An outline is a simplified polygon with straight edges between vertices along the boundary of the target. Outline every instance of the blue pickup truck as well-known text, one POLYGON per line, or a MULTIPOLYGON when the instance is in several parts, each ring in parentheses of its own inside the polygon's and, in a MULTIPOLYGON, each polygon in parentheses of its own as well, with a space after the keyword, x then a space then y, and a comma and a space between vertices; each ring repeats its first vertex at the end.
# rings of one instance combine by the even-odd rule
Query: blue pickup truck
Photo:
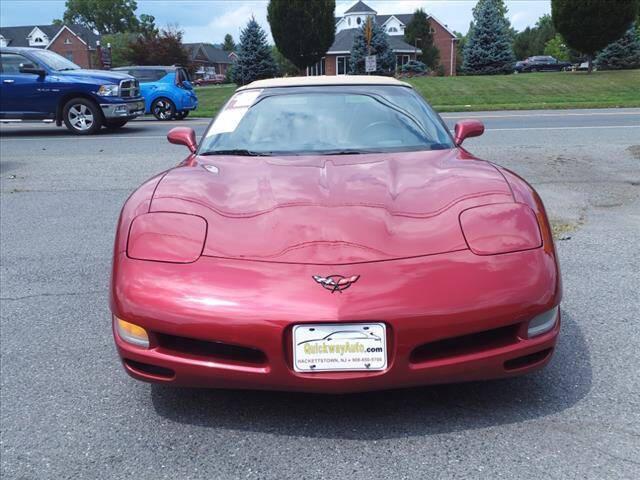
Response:
POLYGON ((121 128, 130 120, 144 113, 145 107, 138 81, 133 77, 122 72, 95 70, 85 70, 52 51, 35 48, 0 48, 0 120, 54 120, 59 127, 63 124, 73 133, 83 135, 96 133, 103 126, 109 129, 121 128))

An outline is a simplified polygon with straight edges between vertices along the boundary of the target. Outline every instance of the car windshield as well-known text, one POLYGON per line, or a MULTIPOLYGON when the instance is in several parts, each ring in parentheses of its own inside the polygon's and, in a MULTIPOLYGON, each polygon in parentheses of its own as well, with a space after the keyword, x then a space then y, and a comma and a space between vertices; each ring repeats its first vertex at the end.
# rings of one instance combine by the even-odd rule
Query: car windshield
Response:
POLYGON ((451 149, 453 145, 449 132, 438 116, 414 90, 400 86, 370 86, 359 86, 271 88, 261 90, 247 90, 236 93, 212 123, 204 137, 199 150, 199 155, 289 155, 322 154, 329 155, 451 149))
POLYGON ((38 61, 44 64, 50 69, 56 71, 78 70, 82 68, 58 54, 49 50, 38 50, 32 52, 32 55, 37 58, 38 61))

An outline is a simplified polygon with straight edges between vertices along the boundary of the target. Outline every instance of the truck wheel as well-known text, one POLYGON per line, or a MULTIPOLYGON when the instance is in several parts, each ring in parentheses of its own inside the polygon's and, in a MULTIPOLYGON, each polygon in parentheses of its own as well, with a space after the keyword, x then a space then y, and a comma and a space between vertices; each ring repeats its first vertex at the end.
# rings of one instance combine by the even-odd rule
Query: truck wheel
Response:
POLYGON ((67 102, 63 109, 63 120, 68 130, 75 134, 82 135, 88 135, 96 133, 101 127, 103 122, 102 114, 98 106, 91 101, 83 98, 74 98, 67 102))
POLYGON ((119 120, 106 120, 104 125, 107 129, 111 130, 115 130, 120 128, 124 126, 129 121, 126 119, 123 119, 119 120))
POLYGON ((157 99, 152 103, 151 107, 151 111, 156 119, 163 121, 170 120, 172 119, 176 112, 176 108, 174 103, 170 100, 166 98, 162 97, 157 99))

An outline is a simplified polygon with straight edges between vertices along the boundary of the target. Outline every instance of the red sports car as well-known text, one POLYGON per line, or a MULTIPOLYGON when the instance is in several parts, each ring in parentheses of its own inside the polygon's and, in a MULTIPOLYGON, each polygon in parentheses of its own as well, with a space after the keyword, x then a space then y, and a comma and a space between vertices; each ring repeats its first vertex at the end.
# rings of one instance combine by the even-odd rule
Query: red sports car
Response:
POLYGON ((457 123, 453 137, 440 118, 411 86, 390 78, 344 76, 277 79, 255 82, 238 90, 210 125, 198 146, 193 129, 180 127, 169 132, 168 141, 188 147, 190 154, 181 164, 147 181, 126 201, 117 226, 111 287, 114 338, 126 372, 140 380, 185 386, 287 390, 339 393, 515 376, 541 368, 551 359, 560 327, 561 278, 549 224, 540 198, 526 182, 506 169, 476 158, 460 146, 466 138, 483 134, 484 126, 473 119, 457 123))

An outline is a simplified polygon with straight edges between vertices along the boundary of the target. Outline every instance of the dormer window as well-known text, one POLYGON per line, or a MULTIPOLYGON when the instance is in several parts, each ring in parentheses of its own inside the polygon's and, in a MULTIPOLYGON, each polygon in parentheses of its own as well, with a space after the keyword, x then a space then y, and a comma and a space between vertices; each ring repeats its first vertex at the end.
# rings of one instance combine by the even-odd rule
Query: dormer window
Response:
POLYGON ((359 17, 358 16, 356 21, 357 25, 361 25, 361 18, 359 17))
POLYGON ((388 30, 389 33, 397 33, 398 31, 399 30, 395 27, 390 27, 388 30))
POLYGON ((36 46, 40 47, 48 45, 49 40, 48 36, 41 30, 36 26, 30 33, 27 38, 28 38, 29 46, 36 46))

